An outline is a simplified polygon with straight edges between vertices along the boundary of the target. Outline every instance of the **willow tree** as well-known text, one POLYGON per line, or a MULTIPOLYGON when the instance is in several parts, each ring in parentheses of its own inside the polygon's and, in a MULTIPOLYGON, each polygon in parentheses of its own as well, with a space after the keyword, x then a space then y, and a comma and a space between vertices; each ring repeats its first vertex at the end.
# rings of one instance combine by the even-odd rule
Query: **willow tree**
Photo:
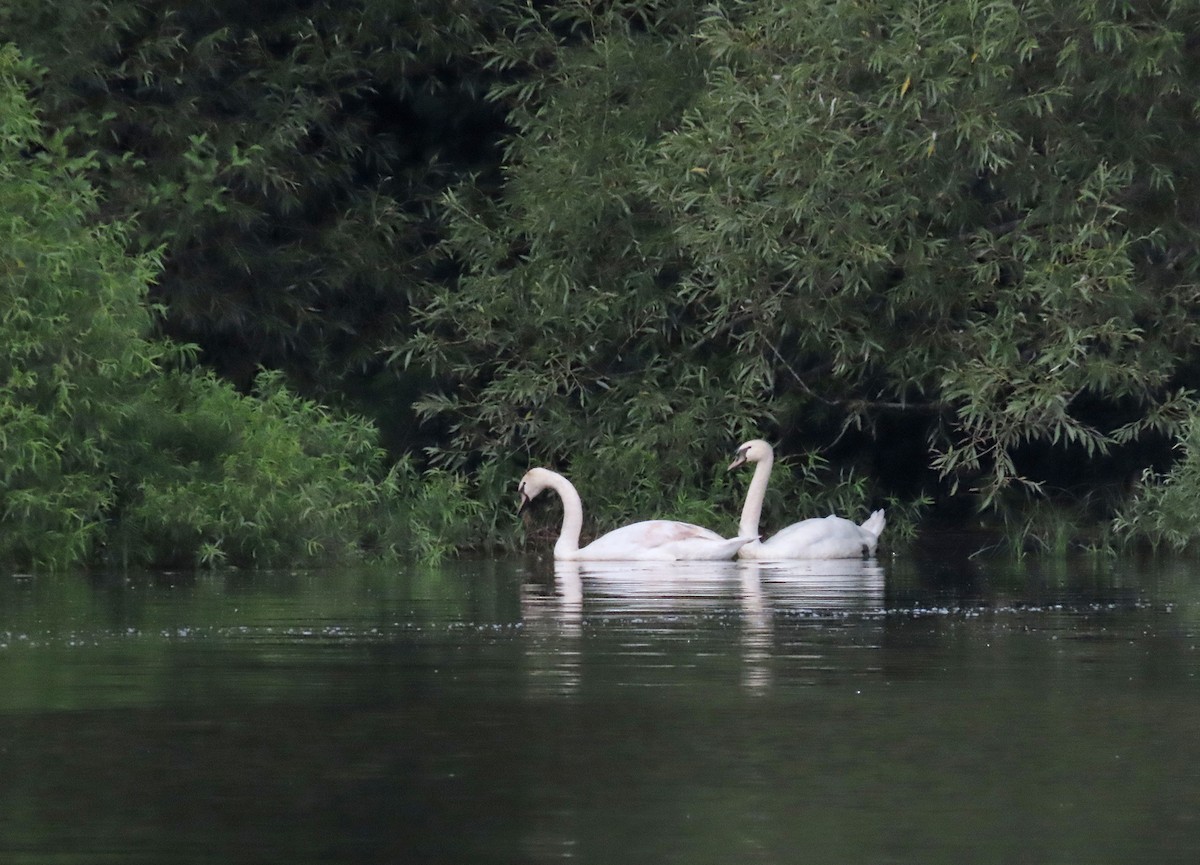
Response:
POLYGON ((678 293, 681 269, 686 266, 670 222, 638 187, 654 170, 654 146, 703 90, 706 56, 688 35, 698 23, 690 3, 553 5, 543 16, 523 4, 512 4, 511 40, 492 42, 489 64, 514 83, 493 92, 516 131, 507 144, 506 179, 501 190, 464 186, 448 197, 449 239, 443 248, 461 273, 419 311, 419 333, 396 352, 397 361, 426 363, 446 386, 421 401, 421 411, 448 431, 432 456, 443 465, 482 464, 506 474, 531 461, 568 467, 587 496, 590 512, 613 518, 652 508, 680 511, 686 497, 711 484, 714 447, 728 449, 753 397, 730 391, 722 371, 729 357, 697 333, 692 303, 678 293))
MULTIPOLYGON (((737 435, 761 430, 794 451, 815 447, 912 496, 922 490, 999 515, 1021 516, 1040 503, 1093 506, 1089 517, 1109 518, 1144 470, 1164 466, 1192 421, 1197 335, 1197 107, 1200 13, 1190 4, 1092 0, 1083 3, 849 0, 713 4, 693 23, 657 3, 658 18, 593 17, 568 40, 543 20, 531 20, 494 63, 542 58, 536 83, 501 95, 518 101, 503 198, 456 195, 452 254, 463 264, 462 280, 426 310, 424 337, 409 347, 436 361, 453 386, 424 410, 453 424, 452 456, 478 452, 503 460, 517 445, 545 457, 646 444, 673 466, 700 464, 737 435)), ((681 480, 641 465, 656 486, 681 480)))
POLYGON ((1055 494, 1048 484, 1072 484, 1093 492, 1104 459, 1178 432, 1191 411, 1186 368, 1195 355, 1196 223, 1190 203, 1196 191, 1194 11, 1165 4, 945 2, 906 7, 893 3, 795 5, 796 16, 762 12, 708 16, 700 37, 718 63, 709 89, 680 132, 660 143, 663 173, 646 187, 670 208, 693 264, 683 282, 707 297, 710 327, 736 339, 746 381, 768 381, 772 397, 799 419, 814 400, 833 407, 849 425, 869 425, 882 414, 926 412, 930 464, 950 488, 977 490, 982 507, 1004 504, 1012 490, 1055 494), (1054 462, 1086 475, 1073 479, 1054 462))

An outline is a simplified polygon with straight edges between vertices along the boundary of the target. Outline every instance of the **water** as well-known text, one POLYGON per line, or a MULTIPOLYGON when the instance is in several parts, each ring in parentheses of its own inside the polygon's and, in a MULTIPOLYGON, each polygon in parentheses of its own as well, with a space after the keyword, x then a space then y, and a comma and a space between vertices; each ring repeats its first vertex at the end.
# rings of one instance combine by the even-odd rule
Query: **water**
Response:
POLYGON ((136 863, 923 863, 1194 863, 1200 853, 1200 579, 1190 565, 1079 564, 1049 568, 906 560, 798 565, 561 566, 528 558, 380 572, 0 578, 0 862, 13 865, 136 863))

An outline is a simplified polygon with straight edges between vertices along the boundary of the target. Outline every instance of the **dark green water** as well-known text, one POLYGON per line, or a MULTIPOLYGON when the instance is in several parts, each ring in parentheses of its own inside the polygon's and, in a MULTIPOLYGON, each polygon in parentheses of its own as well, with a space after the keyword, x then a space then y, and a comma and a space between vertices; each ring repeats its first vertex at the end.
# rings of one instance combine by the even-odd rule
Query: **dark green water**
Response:
POLYGON ((0 577, 0 863, 15 865, 134 863, 495 863, 1194 863, 1200 860, 1200 576, 1191 565, 1086 564, 1048 568, 903 560, 786 568, 749 564, 576 570, 516 559, 381 571, 145 577, 0 577))

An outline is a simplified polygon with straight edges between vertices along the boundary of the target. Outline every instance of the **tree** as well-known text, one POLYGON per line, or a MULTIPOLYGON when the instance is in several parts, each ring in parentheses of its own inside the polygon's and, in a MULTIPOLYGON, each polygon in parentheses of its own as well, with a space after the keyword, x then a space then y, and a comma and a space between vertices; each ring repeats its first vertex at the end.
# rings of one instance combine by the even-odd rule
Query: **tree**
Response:
POLYGON ((444 421, 451 433, 432 452, 436 464, 454 468, 476 465, 501 466, 506 476, 532 461, 567 466, 589 502, 589 512, 610 521, 668 508, 675 514, 712 521, 695 492, 712 484, 712 462, 730 448, 747 407, 723 380, 728 358, 696 333, 689 302, 677 293, 682 258, 670 223, 636 187, 653 162, 652 144, 677 121, 704 85, 704 57, 685 36, 699 22, 688 4, 617 4, 602 9, 575 3, 546 9, 545 16, 513 6, 515 16, 533 15, 504 28, 514 39, 493 42, 490 64, 513 83, 494 92, 516 131, 508 143, 508 171, 502 193, 472 185, 448 195, 449 233, 444 249, 462 273, 416 313, 422 331, 396 353, 399 360, 419 359, 447 384, 418 403, 425 417, 444 421))
POLYGON ((410 309, 435 271, 429 253, 439 230, 430 203, 453 178, 493 163, 491 131, 501 120, 480 95, 480 71, 470 53, 487 30, 491 3, 396 0, 247 3, 141 2, 137 0, 81 0, 51 5, 20 0, 0 8, 0 29, 44 70, 37 98, 48 127, 62 130, 69 151, 98 157, 88 177, 103 196, 104 216, 135 220, 129 240, 143 250, 160 250, 164 268, 151 293, 164 312, 157 325, 166 336, 199 346, 201 361, 247 392, 261 368, 282 370, 305 394, 366 409, 365 395, 388 401, 395 416, 387 431, 398 450, 419 442, 404 399, 425 380, 418 366, 396 377, 380 368, 380 348, 407 331, 410 309))
POLYGON ((461 509, 451 477, 434 478, 427 486, 443 493, 437 510, 421 497, 418 479, 406 463, 389 470, 372 425, 300 398, 283 386, 277 374, 260 376, 252 398, 190 365, 190 349, 152 338, 152 312, 146 294, 160 267, 155 253, 129 253, 130 225, 98 219, 98 197, 85 176, 96 167, 87 159, 71 158, 61 135, 47 135, 26 95, 39 73, 10 45, 0 47, 0 371, 0 437, 4 458, 0 474, 0 561, 20 567, 63 567, 94 563, 177 565, 222 563, 252 565, 319 561, 418 548, 438 553, 438 515, 461 509))
POLYGON ((583 26, 532 11, 519 39, 498 48, 496 64, 552 55, 539 78, 499 94, 514 101, 504 196, 457 192, 449 251, 463 266, 462 278, 422 311, 422 332, 406 351, 429 359, 446 378, 446 391, 422 406, 456 431, 444 459, 507 459, 517 446, 546 460, 645 444, 662 459, 642 469, 652 487, 698 489, 717 449, 751 431, 776 435, 788 452, 816 448, 875 477, 874 493, 924 491, 1008 518, 1045 499, 1060 507, 1095 506, 1089 518, 1111 516, 1145 466, 1162 466, 1193 415, 1197 332, 1197 38, 1200 12, 1185 4, 1093 0, 1081 4, 792 0, 780 3, 714 3, 696 23, 671 17, 664 2, 654 20, 596 13, 583 26))
POLYGON ((134 383, 164 360, 165 347, 141 339, 150 324, 149 308, 143 303, 145 287, 157 265, 153 255, 125 258, 123 225, 90 230, 85 215, 95 207, 95 194, 81 177, 84 163, 67 157, 60 138, 44 139, 22 87, 34 74, 10 45, 0 47, 0 230, 0 382, 0 425, 4 454, 0 500, 4 531, 0 535, 0 558, 66 563, 84 558, 102 532, 101 514, 114 502, 114 482, 105 469, 105 455, 128 404, 135 398, 134 383))

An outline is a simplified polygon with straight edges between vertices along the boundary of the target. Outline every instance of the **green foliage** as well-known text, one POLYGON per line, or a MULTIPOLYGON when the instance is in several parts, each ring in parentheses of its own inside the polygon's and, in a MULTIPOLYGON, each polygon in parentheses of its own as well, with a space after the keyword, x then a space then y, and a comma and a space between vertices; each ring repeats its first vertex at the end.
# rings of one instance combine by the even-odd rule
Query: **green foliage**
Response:
POLYGON ((883 2, 819 4, 787 16, 741 5, 736 16, 710 15, 699 36, 719 61, 704 98, 660 148, 662 173, 649 187, 673 208, 692 262, 683 284, 710 300, 710 328, 738 335, 738 357, 755 371, 749 377, 775 382, 768 394, 792 417, 816 398, 837 408, 846 426, 869 426, 881 412, 929 412, 930 462, 954 494, 961 486, 977 490, 986 509, 1017 484, 1039 493, 1043 482, 1018 465, 1020 447, 1032 444, 1100 456, 1152 433, 1174 435, 1192 403, 1172 377, 1197 335, 1189 315, 1167 314, 1192 307, 1196 290, 1194 266, 1178 267, 1179 257, 1194 249, 1196 226, 1165 212, 1167 187, 1191 184, 1195 123, 1190 101, 1177 98, 1182 72, 1181 43, 1195 16, 1086 3, 1071 12, 1058 4, 922 3, 909 15, 883 2))
MULTIPOLYGON (((494 94, 519 132, 509 142, 510 175, 502 199, 464 187, 446 199, 452 215, 445 252, 465 271, 456 284, 437 291, 417 315, 422 330, 395 353, 398 360, 425 364, 452 386, 417 403, 424 417, 447 420, 450 435, 430 452, 436 464, 455 469, 480 460, 513 478, 533 462, 567 470, 584 493, 589 513, 608 521, 705 506, 712 466, 729 452, 745 409, 720 376, 723 358, 710 356, 704 341, 687 343, 687 303, 677 297, 673 275, 679 264, 675 243, 656 206, 635 188, 639 172, 646 170, 647 146, 669 127, 703 84, 702 57, 688 45, 645 34, 645 19, 630 19, 632 4, 618 4, 586 21, 583 7, 571 4, 511 28, 512 42, 496 41, 489 63, 517 80, 494 94), (556 62, 539 78, 530 78, 530 68, 552 51, 556 62), (574 45, 578 32, 591 32, 595 38, 574 45)), ((678 4, 641 5, 656 27, 669 27, 675 39, 696 23, 678 4)))
POLYGON ((1180 458, 1167 472, 1145 471, 1133 495, 1115 519, 1113 528, 1117 538, 1127 543, 1145 539, 1155 546, 1163 545, 1179 550, 1195 545, 1200 538, 1200 419, 1192 418, 1187 433, 1178 444, 1180 458))
POLYGON ((90 163, 69 157, 59 136, 45 137, 24 92, 35 71, 10 47, 0 48, 0 395, 0 561, 15 566, 59 568, 108 560, 131 565, 260 565, 338 560, 366 554, 437 553, 448 523, 468 523, 474 507, 453 499, 454 479, 440 474, 428 486, 387 469, 374 427, 362 419, 335 413, 288 391, 278 373, 260 375, 253 396, 242 395, 228 383, 191 368, 188 351, 152 339, 147 289, 159 266, 154 254, 128 255, 128 226, 96 220, 97 198, 83 176, 90 163), (394 506, 416 488, 427 499, 424 509, 394 506), (441 513, 427 503, 435 498, 445 507, 441 513), (414 530, 406 531, 405 518, 415 517, 414 530))
POLYGON ((141 339, 150 324, 144 290, 157 263, 152 255, 125 257, 123 225, 94 229, 87 223, 96 198, 81 176, 88 163, 68 157, 59 138, 43 138, 23 89, 34 73, 11 47, 0 47, 0 260, 0 443, 4 456, 0 479, 0 559, 64 564, 83 558, 102 531, 101 514, 111 505, 114 491, 105 458, 136 390, 135 381, 155 368, 166 349, 141 339))
POLYGON ((378 542, 383 550, 391 553, 415 556, 426 562, 437 562, 448 556, 465 550, 483 548, 491 539, 492 533, 485 531, 485 508, 482 502, 489 500, 489 496, 481 495, 465 475, 438 469, 421 472, 408 456, 396 463, 389 476, 390 493, 381 506, 388 518, 380 523, 385 527, 378 542))
POLYGON ((344 560, 353 557, 372 536, 372 523, 381 498, 395 493, 394 483, 378 482, 383 462, 372 427, 359 419, 337 415, 287 391, 277 374, 261 376, 253 399, 244 397, 210 375, 182 373, 152 383, 144 399, 140 400, 122 437, 127 463, 120 477, 113 539, 123 560, 141 563, 257 566, 344 560))
MULTIPOLYGON (((0 5, 0 31, 45 71, 39 81, 39 105, 49 128, 61 130, 69 152, 96 154, 87 176, 103 195, 106 216, 138 219, 128 238, 135 248, 161 251, 164 266, 151 296, 163 305, 160 332, 199 347, 201 360, 247 391, 260 367, 285 370, 293 386, 326 401, 357 403, 358 390, 388 384, 402 394, 424 379, 416 368, 395 384, 379 379, 379 348, 405 329, 410 307, 431 275, 430 249, 437 234, 431 203, 448 182, 492 163, 489 128, 500 121, 479 95, 481 72, 471 53, 494 15, 491 1, 371 0, 266 3, 117 0, 69 0, 54 4, 17 0, 0 5)), ((405 405, 392 432, 402 446, 421 439, 405 405)))
MULTIPOLYGON (((17 461, 5 506, 44 532, 46 554, 18 544, 13 556, 76 555, 97 545, 113 508, 134 507, 142 495, 106 463, 131 414, 159 389, 144 384, 176 349, 113 334, 149 332, 144 286, 163 304, 162 331, 201 346, 199 355, 247 391, 261 367, 285 370, 302 392, 345 401, 379 386, 380 347, 390 346, 389 444, 429 443, 430 487, 416 462, 384 476, 405 503, 374 502, 376 522, 355 516, 386 550, 414 544, 428 554, 506 537, 514 522, 495 502, 529 463, 568 470, 600 526, 645 513, 717 515, 738 502, 715 468, 739 440, 762 435, 799 460, 775 479, 796 513, 929 499, 957 514, 974 507, 1011 532, 1056 549, 1079 526, 1125 513, 1124 531, 1154 530, 1152 482, 1131 511, 1121 507, 1145 469, 1190 485, 1185 467, 1171 475, 1172 450, 1197 416, 1198 114, 1200 9, 1177 3, 939 0, 785 0, 778 2, 441 3, 394 0, 253 4, 62 3, 13 2, 0 8, 0 24, 42 68, 37 91, 54 135, 10 151, 22 172, 57 165, 67 202, 31 202, 23 180, 5 187, 14 213, 45 212, 5 236, 69 235, 42 259, 16 245, 0 278, 54 286, 6 308, 13 393, 0 410, 17 461), (108 251, 88 248, 73 229, 102 218, 108 251), (803 468, 814 453, 838 468, 811 489, 803 468), (483 144, 501 124, 512 133, 498 150, 483 144), (130 370, 109 380, 90 365, 130 370)), ((320 503, 325 482, 279 468, 293 444, 280 447, 252 485, 270 513, 204 536, 198 514, 182 517, 179 530, 211 560, 287 556, 293 542, 263 543, 297 514, 282 503, 292 483, 320 503)), ((208 454, 207 469, 266 445, 245 430, 261 423, 289 442, 316 405, 275 406, 208 454)), ((233 395, 179 373, 181 415, 208 415, 233 395)), ((336 529, 296 532, 313 555, 339 548, 336 529)), ((366 445, 349 463, 370 477, 382 471, 366 445)), ((21 110, 6 113, 6 135, 25 135, 21 110)))
POLYGON ((1194 413, 1197 280, 1197 88, 1200 72, 1188 42, 1200 26, 1200 11, 1185 4, 928 2, 793 0, 712 5, 688 21, 685 4, 660 3, 634 26, 625 9, 528 10, 489 62, 530 75, 494 95, 513 106, 503 197, 464 187, 448 198, 451 224, 445 250, 462 268, 461 278, 420 310, 418 334, 395 357, 429 363, 446 387, 420 404, 452 434, 435 456, 451 467, 472 460, 555 463, 587 476, 591 457, 622 468, 601 486, 645 504, 642 488, 700 493, 719 454, 750 433, 774 436, 787 454, 838 447, 838 465, 871 478, 861 497, 879 501, 891 485, 952 503, 964 498, 1020 533, 1053 535, 1012 516, 1040 498, 1102 520, 1112 503, 1088 495, 1100 469, 1115 489, 1161 455, 1194 413), (914 443, 903 467, 877 460, 897 424, 914 443))
POLYGON ((127 563, 166 565, 229 565, 259 567, 415 556, 430 562, 479 543, 480 503, 471 497, 464 476, 444 471, 418 472, 407 458, 389 469, 374 426, 361 418, 332 411, 287 390, 279 373, 262 373, 250 399, 210 374, 188 372, 169 375, 150 384, 121 435, 123 464, 113 513, 110 554, 127 563))

